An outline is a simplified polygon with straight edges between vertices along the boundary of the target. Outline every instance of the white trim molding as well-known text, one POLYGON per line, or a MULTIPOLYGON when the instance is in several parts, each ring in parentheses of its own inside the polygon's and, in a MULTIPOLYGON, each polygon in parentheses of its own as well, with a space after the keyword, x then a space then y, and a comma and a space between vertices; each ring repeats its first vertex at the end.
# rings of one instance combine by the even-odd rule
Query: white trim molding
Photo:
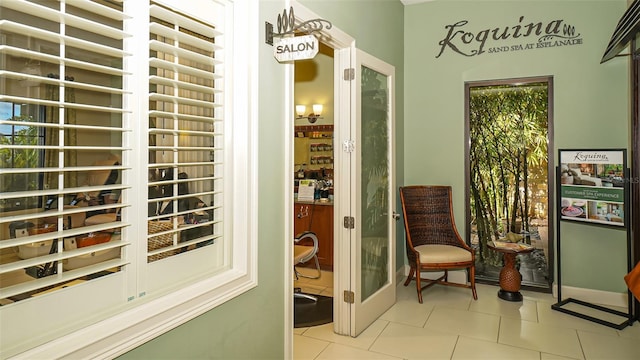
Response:
MULTIPOLYGON (((598 290, 565 286, 562 286, 563 299, 573 298, 599 305, 621 307, 627 308, 627 293, 610 292, 598 290)), ((466 283, 466 271, 462 270, 460 271, 451 271, 449 275, 449 281, 457 283, 466 283)), ((434 279, 441 275, 441 272, 434 272, 430 273, 422 273, 423 278, 434 279)), ((402 271, 405 277, 409 275, 410 265, 406 265, 398 271, 398 275, 402 271)), ((557 299, 557 284, 554 283, 552 289, 552 296, 557 299)))
MULTIPOLYGON (((627 293, 621 293, 604 291, 591 289, 566 286, 562 286, 563 301, 569 298, 585 301, 594 304, 609 306, 621 307, 626 308, 627 306, 627 293)), ((552 289, 553 297, 557 299, 557 285, 555 282, 552 289)))
POLYGON ((406 6, 409 5, 419 4, 421 3, 432 2, 436 0, 401 0, 402 4, 406 6))
MULTIPOLYGON (((226 283, 222 287, 208 291, 201 290, 216 283, 221 283, 220 279, 213 278, 194 284, 189 287, 154 300, 144 305, 138 306, 127 311, 17 355, 11 359, 39 359, 54 358, 111 359, 123 354, 146 342, 171 330, 231 299, 249 290, 257 285, 256 276, 235 274, 236 279, 226 283)), ((230 276, 226 272, 223 276, 230 276)))

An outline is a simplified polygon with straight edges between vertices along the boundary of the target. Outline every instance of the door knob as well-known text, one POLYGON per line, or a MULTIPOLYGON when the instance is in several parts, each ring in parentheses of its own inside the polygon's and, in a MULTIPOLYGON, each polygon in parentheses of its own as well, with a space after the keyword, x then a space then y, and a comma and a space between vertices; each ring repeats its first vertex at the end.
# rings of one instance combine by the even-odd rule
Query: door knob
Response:
POLYGON ((394 211, 392 216, 394 220, 395 219, 397 221, 399 220, 400 216, 400 214, 394 211))

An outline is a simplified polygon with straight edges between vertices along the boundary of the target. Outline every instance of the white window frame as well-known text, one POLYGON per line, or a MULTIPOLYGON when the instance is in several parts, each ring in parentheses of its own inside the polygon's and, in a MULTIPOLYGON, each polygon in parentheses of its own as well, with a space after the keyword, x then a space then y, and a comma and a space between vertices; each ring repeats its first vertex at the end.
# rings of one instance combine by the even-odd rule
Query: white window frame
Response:
MULTIPOLYGON (((226 91, 230 106, 226 110, 226 117, 233 120, 232 134, 224 139, 234 165, 231 173, 225 173, 226 186, 233 184, 233 190, 224 202, 232 209, 233 226, 230 233, 225 234, 225 243, 231 247, 231 263, 228 269, 212 276, 157 296, 142 297, 123 305, 122 309, 112 309, 114 315, 15 355, 15 358, 114 358, 196 317, 257 286, 257 208, 258 173, 257 158, 257 77, 258 65, 256 61, 258 48, 258 0, 236 1, 218 0, 227 4, 226 19, 230 19, 226 27, 233 37, 228 43, 224 65, 232 74, 232 84, 226 91)), ((146 211, 131 211, 130 223, 136 228, 146 228, 146 211)), ((179 9, 198 6, 192 2, 176 0, 160 0, 165 4, 179 9)), ((147 114, 141 112, 140 102, 146 102, 146 99, 129 99, 137 102, 130 105, 133 116, 132 121, 147 114)), ((148 66, 138 57, 130 82, 143 81, 135 71, 148 66)), ((144 22, 131 31, 148 31, 144 22)), ((129 159, 134 170, 139 160, 129 159)), ((129 183, 146 180, 141 178, 128 179, 129 183)), ((140 135, 141 129, 134 129, 132 135, 140 135)), ((144 146, 132 140, 129 146, 144 146)), ((140 269, 132 269, 133 277, 140 269)), ((142 243, 142 249, 146 251, 146 245, 142 243)), ((132 157, 139 153, 133 150, 132 157)), ((134 173, 136 178, 143 175, 134 173)), ((137 197, 133 197, 134 205, 137 197)))

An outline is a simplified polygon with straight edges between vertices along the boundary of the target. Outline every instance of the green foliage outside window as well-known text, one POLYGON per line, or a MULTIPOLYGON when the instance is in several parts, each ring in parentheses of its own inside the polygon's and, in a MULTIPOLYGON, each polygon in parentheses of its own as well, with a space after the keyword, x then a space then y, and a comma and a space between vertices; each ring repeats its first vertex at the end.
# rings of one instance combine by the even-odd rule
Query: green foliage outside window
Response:
MULTIPOLYGON (((42 150, 35 148, 41 141, 38 127, 33 126, 5 125, 5 127, 11 126, 11 133, 0 136, 0 165, 2 169, 31 168, 36 168, 40 167, 41 157, 42 150), (16 149, 15 146, 20 146, 25 148, 16 149)), ((30 191, 39 189, 39 173, 34 173, 8 174, 4 173, 0 175, 0 188, 2 192, 30 191)), ((2 204, 2 209, 12 210, 16 208, 24 208, 37 206, 37 198, 27 199, 22 200, 16 199, 7 200, 11 204, 2 204)), ((19 121, 32 122, 33 118, 29 115, 12 116, 11 121, 19 121)))
POLYGON ((480 261, 498 265, 501 257, 487 248, 487 242, 497 239, 506 232, 529 232, 531 219, 535 217, 546 219, 546 195, 547 183, 548 99, 546 82, 519 86, 494 86, 473 88, 470 93, 470 195, 472 224, 478 236, 480 261))

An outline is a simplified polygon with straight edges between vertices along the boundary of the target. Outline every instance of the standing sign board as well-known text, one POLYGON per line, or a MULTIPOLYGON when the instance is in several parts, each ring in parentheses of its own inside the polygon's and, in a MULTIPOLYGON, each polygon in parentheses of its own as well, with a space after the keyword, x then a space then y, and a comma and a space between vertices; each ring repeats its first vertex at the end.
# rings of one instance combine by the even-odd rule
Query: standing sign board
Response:
POLYGON ((562 220, 625 228, 625 188, 626 150, 559 150, 560 166, 560 214, 562 220))
POLYGON ((628 312, 624 312, 573 298, 562 299, 562 285, 561 222, 566 221, 580 222, 587 224, 604 225, 626 231, 627 239, 627 272, 631 271, 631 231, 627 230, 629 222, 629 210, 624 206, 630 203, 629 197, 629 170, 626 166, 626 150, 622 149, 600 150, 559 150, 560 167, 556 167, 556 177, 557 181, 556 194, 558 201, 556 246, 557 264, 557 296, 558 302, 552 305, 552 309, 606 326, 621 330, 630 325, 635 321, 632 311, 632 293, 627 293, 628 312), (571 303, 576 304, 602 312, 615 315, 626 320, 620 323, 615 323, 602 318, 563 307, 571 303))

